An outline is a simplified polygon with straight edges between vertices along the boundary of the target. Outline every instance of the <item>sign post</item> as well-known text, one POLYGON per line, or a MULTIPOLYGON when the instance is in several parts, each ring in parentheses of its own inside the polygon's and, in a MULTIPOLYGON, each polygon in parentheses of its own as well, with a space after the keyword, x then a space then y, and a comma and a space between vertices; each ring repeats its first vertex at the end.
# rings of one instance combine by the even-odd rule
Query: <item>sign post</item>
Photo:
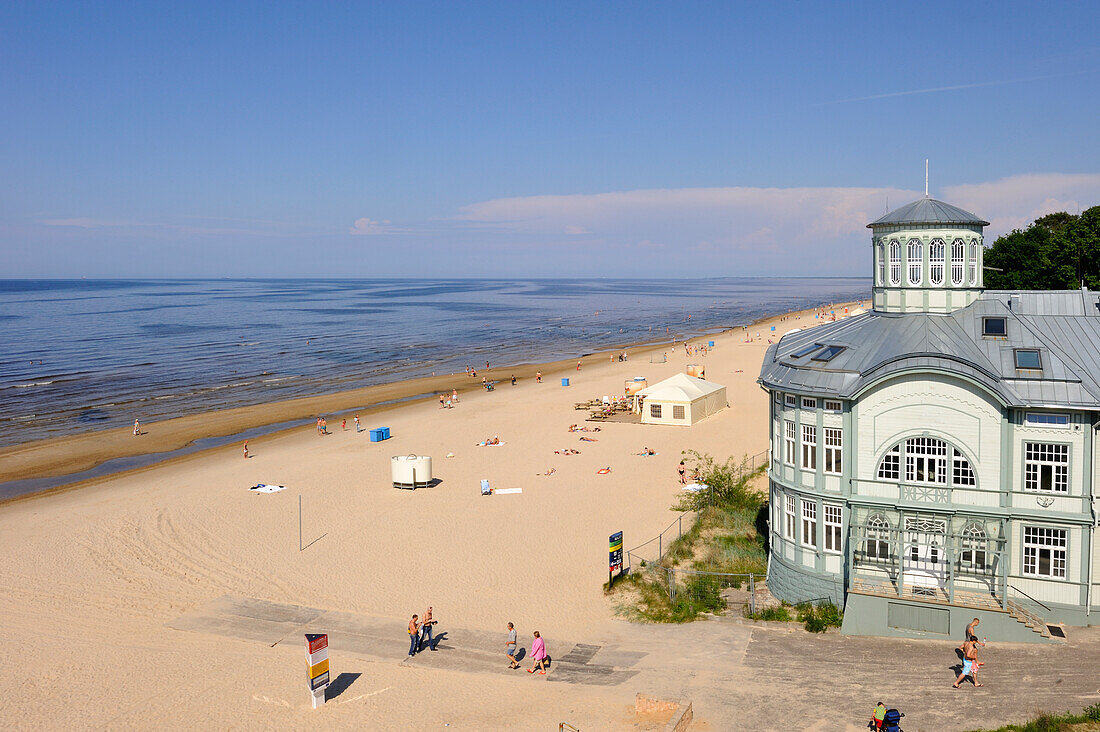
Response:
POLYGON ((312 699, 312 706, 314 710, 325 702, 325 690, 330 681, 328 639, 327 634, 305 634, 308 680, 308 684, 312 699))
POLYGON ((621 573, 623 566, 623 532, 619 531, 609 537, 609 588, 611 587, 616 571, 621 573))

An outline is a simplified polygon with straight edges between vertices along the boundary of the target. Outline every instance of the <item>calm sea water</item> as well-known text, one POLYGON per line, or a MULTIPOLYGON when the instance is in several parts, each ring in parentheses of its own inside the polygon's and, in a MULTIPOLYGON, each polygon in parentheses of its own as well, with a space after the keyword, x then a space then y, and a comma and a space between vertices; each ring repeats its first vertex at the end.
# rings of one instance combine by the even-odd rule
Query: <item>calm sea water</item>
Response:
POLYGON ((74 280, 0 280, 0 445, 198 412, 318 394, 436 373, 462 372, 465 366, 502 366, 571 357, 628 342, 679 337, 744 324, 764 315, 869 296, 869 279, 823 279, 724 278, 697 280, 74 280))

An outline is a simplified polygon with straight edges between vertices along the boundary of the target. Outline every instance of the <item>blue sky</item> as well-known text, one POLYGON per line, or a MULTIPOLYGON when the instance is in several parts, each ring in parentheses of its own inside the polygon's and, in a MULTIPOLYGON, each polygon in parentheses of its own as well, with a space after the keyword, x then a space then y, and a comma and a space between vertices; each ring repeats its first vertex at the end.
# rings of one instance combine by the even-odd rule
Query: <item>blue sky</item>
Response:
POLYGON ((1100 6, 1089 3, 347 3, 7 3, 0 14, 0 277, 348 276, 637 276, 869 274, 866 221, 923 193, 923 159, 931 158, 931 193, 988 218, 992 237, 1048 211, 1100 204, 1100 39, 1100 6))

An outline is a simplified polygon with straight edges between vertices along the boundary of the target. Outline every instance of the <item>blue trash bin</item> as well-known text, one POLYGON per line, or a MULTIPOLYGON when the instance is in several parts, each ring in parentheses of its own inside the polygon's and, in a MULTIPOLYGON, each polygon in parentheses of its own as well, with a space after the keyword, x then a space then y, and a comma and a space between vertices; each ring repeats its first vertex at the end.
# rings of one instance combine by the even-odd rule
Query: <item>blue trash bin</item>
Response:
POLYGON ((561 381, 561 385, 565 387, 567 387, 571 384, 569 378, 562 378, 561 381))
POLYGON ((715 342, 712 340, 708 342, 708 347, 713 347, 715 346, 715 342))

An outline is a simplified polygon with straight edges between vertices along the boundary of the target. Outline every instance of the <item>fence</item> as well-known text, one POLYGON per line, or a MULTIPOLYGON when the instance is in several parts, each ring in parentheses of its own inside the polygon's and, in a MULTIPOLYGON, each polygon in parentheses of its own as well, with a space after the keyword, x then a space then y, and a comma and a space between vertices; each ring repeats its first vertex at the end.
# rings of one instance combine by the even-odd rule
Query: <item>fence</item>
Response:
MULTIPOLYGON (((758 468, 767 465, 769 461, 769 451, 765 450, 752 456, 746 457, 740 466, 734 480, 735 482, 740 480, 747 474, 752 474, 758 468)), ((707 505, 713 506, 715 503, 715 497, 709 488, 704 494, 707 505)))
POLYGON ((755 614, 757 605, 757 581, 764 578, 753 574, 734 574, 702 571, 671 567, 662 567, 667 577, 669 599, 674 602, 677 596, 686 594, 702 600, 704 594, 716 592, 726 589, 746 589, 749 594, 745 601, 750 614, 755 614))

